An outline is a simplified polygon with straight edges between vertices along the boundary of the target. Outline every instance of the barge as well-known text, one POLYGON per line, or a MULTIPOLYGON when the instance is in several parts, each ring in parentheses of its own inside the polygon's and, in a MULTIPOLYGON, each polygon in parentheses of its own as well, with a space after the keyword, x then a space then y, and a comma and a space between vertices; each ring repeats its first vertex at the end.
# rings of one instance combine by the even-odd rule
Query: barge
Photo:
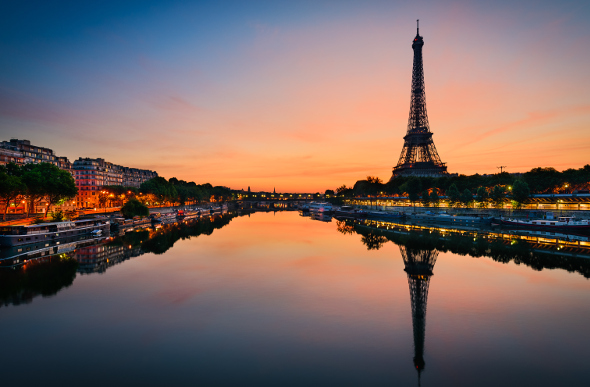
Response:
POLYGON ((334 211, 334 216, 343 218, 358 219, 362 219, 367 218, 368 214, 368 213, 362 210, 356 209, 350 206, 341 206, 340 208, 334 211))
POLYGON ((533 220, 529 220, 507 219, 501 218, 500 221, 502 225, 506 225, 516 227, 539 229, 568 230, 590 230, 590 221, 586 219, 578 220, 574 217, 560 217, 556 220, 543 219, 533 220))
POLYGON ((420 222, 445 223, 458 224, 468 225, 481 224, 491 224, 493 218, 489 217, 481 216, 472 216, 458 215, 427 213, 421 214, 411 214, 408 219, 420 222))
POLYGON ((78 236, 89 234, 97 234, 99 230, 101 235, 110 233, 110 222, 102 219, 88 219, 84 220, 44 223, 25 226, 6 226, 0 227, 0 247, 11 247, 46 241, 57 240, 62 238, 78 236))

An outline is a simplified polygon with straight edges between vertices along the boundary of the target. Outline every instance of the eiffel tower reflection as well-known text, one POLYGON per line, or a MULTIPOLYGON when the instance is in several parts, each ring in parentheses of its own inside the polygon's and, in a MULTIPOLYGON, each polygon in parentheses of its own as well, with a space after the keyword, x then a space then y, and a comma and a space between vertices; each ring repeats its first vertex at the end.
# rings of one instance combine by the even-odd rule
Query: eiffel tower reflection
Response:
POLYGON ((420 375, 425 366, 424 357, 423 359, 424 352, 426 317, 427 300, 430 278, 433 274, 433 270, 439 252, 435 249, 414 248, 400 245, 400 250, 403 258, 408 279, 411 301, 413 330, 414 344, 414 365, 418 373, 418 385, 420 385, 420 375))

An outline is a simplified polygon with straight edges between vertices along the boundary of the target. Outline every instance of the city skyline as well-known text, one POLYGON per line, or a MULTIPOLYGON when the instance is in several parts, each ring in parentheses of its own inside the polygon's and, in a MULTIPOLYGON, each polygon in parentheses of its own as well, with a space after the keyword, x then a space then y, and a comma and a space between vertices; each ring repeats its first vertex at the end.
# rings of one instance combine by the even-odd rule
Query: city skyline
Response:
POLYGON ((397 161, 407 127, 415 20, 420 18, 420 32, 424 39, 424 72, 430 124, 438 150, 450 173, 496 173, 496 166, 507 165, 509 172, 524 172, 535 167, 578 168, 588 163, 587 154, 590 147, 590 79, 584 73, 590 59, 588 18, 590 5, 575 1, 559 4, 547 2, 494 2, 400 3, 376 2, 301 2, 279 5, 269 2, 225 2, 195 5, 154 1, 146 2, 102 3, 98 6, 33 3, 8 5, 0 31, 0 46, 6 54, 0 64, 0 120, 2 140, 25 139, 74 160, 80 157, 103 158, 113 163, 157 171, 161 176, 240 189, 251 186, 257 190, 289 192, 320 192, 373 175, 387 181, 397 161))

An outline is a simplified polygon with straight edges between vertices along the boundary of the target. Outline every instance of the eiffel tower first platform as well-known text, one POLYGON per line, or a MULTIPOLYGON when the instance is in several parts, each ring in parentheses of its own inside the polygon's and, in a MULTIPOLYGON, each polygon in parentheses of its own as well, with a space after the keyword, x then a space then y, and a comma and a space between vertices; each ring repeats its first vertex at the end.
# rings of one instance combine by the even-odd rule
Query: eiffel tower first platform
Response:
POLYGON ((419 34, 419 26, 418 24, 417 34, 413 41, 412 47, 414 52, 412 81, 411 104, 407 132, 404 138, 404 145, 398 163, 393 169, 392 177, 390 181, 400 176, 418 176, 423 177, 427 176, 436 177, 447 175, 447 168, 446 164, 441 162, 432 138, 433 134, 430 130, 426 108, 424 76, 422 54, 422 48, 424 44, 423 38, 419 34))

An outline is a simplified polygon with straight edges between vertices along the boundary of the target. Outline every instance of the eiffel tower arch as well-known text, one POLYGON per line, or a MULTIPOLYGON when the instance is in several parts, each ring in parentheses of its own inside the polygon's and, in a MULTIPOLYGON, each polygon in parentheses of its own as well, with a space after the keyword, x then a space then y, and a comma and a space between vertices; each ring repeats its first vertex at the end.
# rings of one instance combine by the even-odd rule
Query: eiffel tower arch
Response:
POLYGON ((414 356, 413 361, 420 380, 420 375, 425 366, 424 353, 426 318, 427 301, 430 278, 433 274, 433 270, 438 254, 438 250, 434 249, 430 249, 416 248, 400 245, 400 250, 403 258, 410 291, 414 345, 414 356))
POLYGON ((397 165, 393 168, 393 172, 390 181, 400 176, 426 176, 439 177, 447 174, 447 165, 441 161, 432 138, 433 134, 430 130, 426 108, 424 74, 423 68, 422 49, 424 42, 423 38, 419 34, 419 26, 418 24, 417 34, 413 41, 412 46, 414 53, 412 79, 411 102, 407 131, 404 137, 404 145, 399 159, 397 165))

